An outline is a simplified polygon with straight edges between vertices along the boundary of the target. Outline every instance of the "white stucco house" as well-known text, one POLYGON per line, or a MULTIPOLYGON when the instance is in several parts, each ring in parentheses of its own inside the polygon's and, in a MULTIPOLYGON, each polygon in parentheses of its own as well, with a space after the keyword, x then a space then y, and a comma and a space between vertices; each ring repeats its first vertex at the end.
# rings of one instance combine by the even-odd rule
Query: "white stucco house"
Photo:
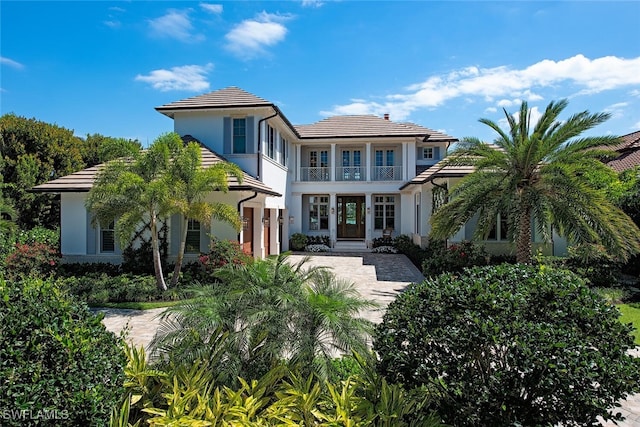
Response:
MULTIPOLYGON (((221 238, 238 239, 246 251, 259 258, 289 249, 289 237, 294 233, 328 236, 333 249, 366 249, 374 238, 382 236, 384 231, 411 236, 415 243, 426 245, 429 232, 429 218, 438 197, 438 188, 451 185, 471 171, 467 168, 442 167, 438 164, 456 138, 417 124, 394 122, 386 115, 333 116, 309 125, 293 125, 274 103, 235 87, 227 88, 156 107, 157 111, 174 120, 174 131, 186 139, 200 142, 206 165, 223 159, 238 164, 245 173, 242 184, 231 180, 229 193, 211 193, 211 200, 225 201, 237 207, 244 223, 240 234, 224 224, 211 224, 212 234, 221 238)), ((93 167, 35 187, 33 191, 61 193, 61 252, 68 261, 119 261, 120 249, 113 240, 112 225, 93 227, 90 213, 85 210, 85 200, 99 167, 93 167)), ((210 241, 201 224, 190 222, 188 244, 191 253, 205 252, 210 241)), ((176 255, 180 222, 173 218, 168 221, 170 255, 176 255)), ((501 234, 499 225, 487 245, 499 251, 509 250, 501 234)), ((468 224, 452 240, 471 238, 473 224, 468 224)), ((563 249, 545 245, 545 252, 549 253, 563 249)))

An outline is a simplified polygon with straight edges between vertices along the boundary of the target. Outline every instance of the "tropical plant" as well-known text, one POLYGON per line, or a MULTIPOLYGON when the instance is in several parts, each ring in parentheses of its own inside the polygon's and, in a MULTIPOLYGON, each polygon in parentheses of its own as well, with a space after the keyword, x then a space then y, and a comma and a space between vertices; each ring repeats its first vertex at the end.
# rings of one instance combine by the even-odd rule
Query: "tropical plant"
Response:
POLYGON ((516 243, 517 262, 529 263, 532 257, 532 223, 540 234, 548 238, 551 226, 574 243, 593 243, 603 245, 613 255, 623 260, 640 251, 640 231, 627 215, 608 200, 605 192, 592 188, 585 173, 608 168, 598 159, 613 152, 602 148, 618 143, 618 138, 611 136, 584 137, 580 135, 608 119, 610 115, 605 113, 595 114, 584 111, 573 115, 564 121, 558 119, 568 103, 566 99, 549 104, 535 126, 531 121, 532 111, 524 101, 518 114, 514 116, 504 111, 510 130, 504 131, 499 124, 487 119, 479 119, 498 134, 492 145, 483 142, 476 138, 465 139, 445 163, 473 165, 476 170, 464 178, 451 191, 449 202, 437 210, 431 219, 433 237, 445 239, 456 233, 464 224, 477 215, 476 238, 486 238, 493 227, 499 214, 507 217, 509 238, 516 243))
POLYGON ((28 278, 9 282, 0 278, 0 394, 0 406, 3 410, 2 426, 42 425, 46 424, 60 426, 95 426, 106 425, 112 407, 119 402, 125 377, 124 370, 125 358, 119 344, 120 340, 112 333, 106 330, 99 317, 92 314, 85 305, 63 291, 51 280, 28 278), (19 415, 11 416, 8 411, 13 411, 19 415))
POLYGON ((235 164, 227 162, 218 162, 206 168, 202 167, 201 147, 198 143, 190 142, 173 157, 167 177, 172 187, 172 192, 168 202, 174 211, 181 215, 182 223, 182 235, 171 284, 173 287, 177 284, 184 257, 188 230, 187 225, 189 220, 195 220, 204 226, 208 228, 213 218, 230 224, 239 231, 242 224, 236 208, 226 203, 205 201, 205 197, 213 191, 228 192, 228 176, 234 176, 241 184, 243 177, 242 170, 235 164))
POLYGON ((476 267, 459 274, 445 274, 412 286, 391 303, 375 334, 374 347, 380 358, 378 370, 388 381, 401 383, 409 389, 423 385, 435 385, 442 391, 436 408, 446 423, 462 426, 562 425, 567 426, 596 425, 598 417, 618 420, 622 417, 611 409, 629 393, 640 392, 640 361, 627 352, 635 347, 630 326, 619 321, 619 310, 588 288, 583 280, 569 271, 519 264, 498 266, 476 267))
POLYGON ((115 220, 115 236, 121 243, 130 241, 141 224, 148 222, 150 229, 154 271, 158 289, 167 290, 161 263, 158 234, 159 224, 171 211, 168 201, 171 196, 172 190, 166 176, 172 154, 177 152, 182 145, 182 141, 176 133, 167 133, 158 137, 146 151, 139 152, 132 158, 109 161, 99 173, 86 201, 87 209, 94 213, 93 223, 109 224, 115 220))
POLYGON ((326 379, 331 368, 331 359, 336 353, 365 349, 371 323, 357 316, 361 310, 373 305, 362 299, 352 285, 339 280, 324 268, 314 267, 306 268, 306 259, 292 266, 287 260, 287 253, 248 264, 227 264, 215 273, 222 283, 191 290, 196 296, 168 309, 153 344, 155 357, 164 357, 176 362, 188 364, 198 359, 208 360, 218 373, 219 381, 232 386, 239 375, 245 378, 257 378, 285 359, 305 373, 313 372, 326 379))

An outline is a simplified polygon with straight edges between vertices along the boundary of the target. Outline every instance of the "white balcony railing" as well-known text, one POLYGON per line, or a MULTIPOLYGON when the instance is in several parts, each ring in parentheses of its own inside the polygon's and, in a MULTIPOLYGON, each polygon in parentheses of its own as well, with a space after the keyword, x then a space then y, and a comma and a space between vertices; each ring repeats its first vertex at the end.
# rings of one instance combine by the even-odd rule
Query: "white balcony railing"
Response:
POLYGON ((366 172, 364 167, 360 166, 352 166, 348 167, 336 167, 336 181, 362 181, 366 180, 366 172))
POLYGON ((402 166, 374 166, 372 172, 372 180, 377 181, 394 181, 402 179, 402 166))
POLYGON ((311 181, 315 182, 322 181, 330 181, 330 167, 301 167, 300 169, 301 177, 301 181, 311 181))

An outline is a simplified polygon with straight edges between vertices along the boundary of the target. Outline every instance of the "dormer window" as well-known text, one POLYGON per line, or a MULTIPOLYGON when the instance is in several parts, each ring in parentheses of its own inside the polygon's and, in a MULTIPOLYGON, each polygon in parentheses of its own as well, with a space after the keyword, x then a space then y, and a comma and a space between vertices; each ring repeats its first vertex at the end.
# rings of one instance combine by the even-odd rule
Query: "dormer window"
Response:
POLYGON ((434 159, 434 151, 433 147, 424 147, 422 150, 422 158, 425 159, 434 159))

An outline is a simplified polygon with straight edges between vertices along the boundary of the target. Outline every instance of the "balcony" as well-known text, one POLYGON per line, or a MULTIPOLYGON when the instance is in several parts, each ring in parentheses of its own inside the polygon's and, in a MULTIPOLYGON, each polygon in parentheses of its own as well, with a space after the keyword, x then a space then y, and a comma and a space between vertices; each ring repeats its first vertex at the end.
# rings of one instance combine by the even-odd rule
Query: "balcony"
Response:
POLYGON ((373 181, 391 181, 402 180, 402 166, 376 166, 372 168, 372 177, 371 177, 373 181))
POLYGON ((330 179, 330 167, 300 167, 300 181, 316 182, 329 181, 330 179))
POLYGON ((364 167, 360 166, 352 166, 348 167, 336 167, 336 181, 366 181, 366 171, 364 167))

